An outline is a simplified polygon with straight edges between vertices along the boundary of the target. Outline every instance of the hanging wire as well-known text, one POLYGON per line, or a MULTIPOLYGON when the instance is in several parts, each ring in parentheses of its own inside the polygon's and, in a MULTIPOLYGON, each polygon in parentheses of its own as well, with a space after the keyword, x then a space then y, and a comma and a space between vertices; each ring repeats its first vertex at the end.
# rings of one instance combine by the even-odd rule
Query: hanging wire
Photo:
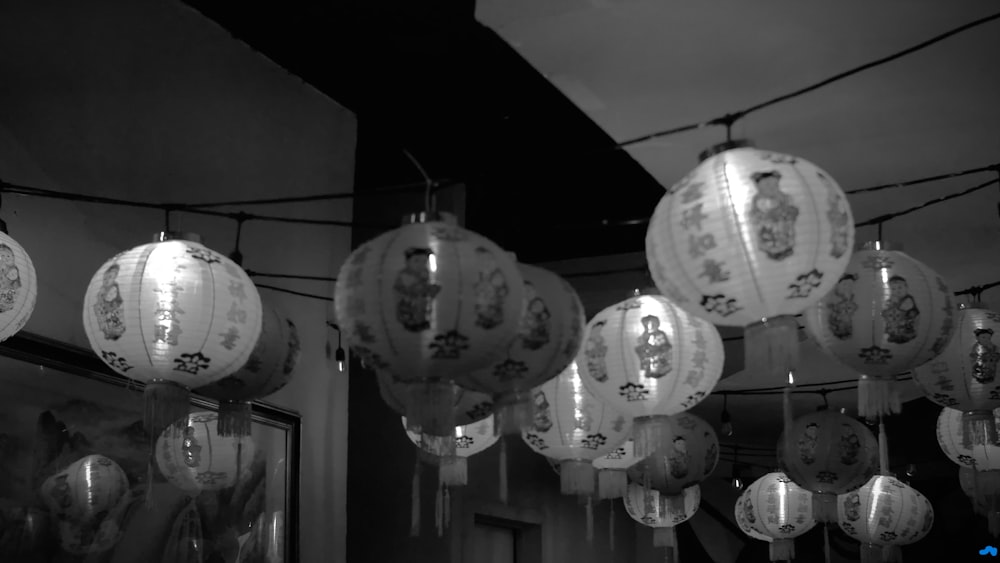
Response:
POLYGON ((421 175, 423 177, 425 186, 424 195, 424 203, 425 211, 430 212, 434 211, 434 199, 433 195, 434 189, 434 183, 423 167, 408 149, 403 149, 404 153, 421 175))
POLYGON ((236 230, 234 248, 229 257, 238 265, 242 267, 243 261, 243 255, 240 250, 241 234, 243 224, 245 221, 245 214, 239 213, 236 219, 236 230))
POLYGON ((940 203, 970 194, 999 182, 1000 178, 996 179, 992 179, 957 193, 951 194, 930 200, 922 204, 905 209, 901 211, 885 214, 859 223, 855 223, 856 228, 880 223, 903 216, 908 214, 931 206, 940 203))
POLYGON ((845 194, 854 194, 867 193, 916 185, 947 179, 950 179, 995 170, 1000 170, 1000 163, 978 167, 961 171, 941 174, 902 182, 878 185, 850 190, 845 190, 845 194))
MULTIPOLYGON (((316 194, 312 195, 277 198, 238 200, 189 204, 184 207, 192 209, 196 208, 201 209, 217 207, 301 203, 319 201, 362 198, 367 197, 381 197, 401 193, 409 193, 426 188, 427 184, 426 179, 421 181, 398 184, 381 187, 369 188, 362 191, 316 194)), ((457 184, 457 180, 447 179, 434 180, 435 187, 441 188, 457 184)))
POLYGON ((331 297, 301 292, 280 287, 255 283, 254 285, 259 289, 266 289, 303 297, 331 302, 335 299, 331 297))
POLYGON ((334 282, 338 279, 335 277, 304 275, 277 273, 264 273, 251 270, 245 270, 250 277, 268 278, 291 279, 311 281, 334 282))

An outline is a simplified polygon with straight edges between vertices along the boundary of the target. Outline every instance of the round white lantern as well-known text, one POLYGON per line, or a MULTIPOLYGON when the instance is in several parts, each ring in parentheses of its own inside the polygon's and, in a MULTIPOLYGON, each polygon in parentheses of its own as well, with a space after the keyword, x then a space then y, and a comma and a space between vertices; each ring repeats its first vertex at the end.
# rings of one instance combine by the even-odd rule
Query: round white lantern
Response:
POLYGON ((721 376, 724 360, 724 351, 721 337, 713 325, 681 309, 662 296, 652 295, 637 295, 597 313, 588 324, 584 344, 577 361, 585 385, 613 409, 634 418, 636 455, 642 459, 653 453, 669 429, 669 417, 689 409, 709 395, 721 376))
POLYGON ((537 388, 534 393, 536 414, 533 426, 521 435, 531 449, 540 454, 560 462, 561 490, 563 494, 588 495, 593 494, 595 470, 592 461, 616 450, 618 446, 625 442, 631 433, 631 421, 602 402, 585 387, 574 361, 560 375, 537 388))
POLYGON ((782 381, 796 367, 798 356, 797 323, 795 317, 832 289, 845 270, 853 248, 854 222, 845 194, 830 175, 802 158, 752 148, 746 143, 728 143, 707 151, 698 167, 666 191, 651 219, 645 240, 649 269, 658 288, 677 305, 717 325, 747 327, 745 344, 747 368, 752 372, 762 371, 782 381))
POLYGON ((928 534, 933 524, 934 516, 933 509, 928 499, 911 487, 890 476, 876 475, 856 491, 838 496, 838 522, 842 530, 853 538, 861 542, 861 562, 866 563, 895 562, 901 560, 899 546, 914 543, 928 534))
POLYGON ((104 263, 92 279, 84 297, 83 322, 92 349, 110 367, 120 374, 146 383, 145 429, 155 435, 187 415, 190 389, 204 386, 236 372, 249 358, 261 332, 261 301, 256 288, 246 273, 230 259, 203 246, 194 235, 184 235, 186 241, 162 232, 153 243, 139 246, 117 255, 104 263))
POLYGON ((432 461, 438 464, 440 483, 449 486, 462 486, 467 484, 467 459, 487 449, 497 442, 499 437, 494 430, 494 417, 490 416, 484 419, 462 426, 455 427, 453 436, 445 437, 422 435, 408 429, 406 419, 402 416, 402 423, 408 438, 432 461))
POLYGON ((196 494, 204 490, 221 490, 235 485, 240 477, 250 470, 256 451, 254 441, 248 437, 223 437, 218 434, 218 414, 213 412, 195 412, 186 417, 184 426, 179 433, 168 428, 157 440, 155 447, 155 458, 160 471, 172 485, 183 491, 196 494))
POLYGON ((83 525, 92 522, 117 505, 129 491, 130 485, 125 473, 119 465, 111 459, 102 455, 88 455, 76 461, 45 480, 41 488, 41 496, 52 513, 61 519, 70 520, 83 525))
POLYGON ((37 281, 35 269, 29 256, 20 244, 8 235, 2 221, 0 221, 0 341, 6 340, 22 329, 29 319, 36 304, 37 292, 37 281))
POLYGON ((626 442, 607 455, 594 460, 593 465, 597 471, 598 485, 598 499, 618 498, 624 496, 628 484, 627 469, 639 461, 635 454, 634 440, 628 438, 626 442))
POLYGON ((771 537, 770 548, 770 561, 789 560, 795 558, 794 539, 812 529, 817 524, 812 514, 813 506, 812 496, 809 491, 797 485, 782 472, 773 472, 763 476, 747 487, 737 503, 737 510, 742 510, 744 523, 758 533, 771 537))
MULTIPOLYGON (((994 443, 986 444, 971 444, 967 445, 963 443, 963 411, 945 407, 941 412, 937 420, 936 433, 938 442, 945 455, 958 465, 980 471, 1000 470, 1000 446, 994 443)), ((1000 424, 1000 409, 993 409, 995 424, 1000 424)))
POLYGON ((697 513, 701 501, 700 486, 695 485, 682 491, 683 503, 666 503, 658 491, 645 488, 636 483, 629 483, 623 498, 623 503, 628 514, 636 521, 653 529, 653 546, 671 548, 672 556, 676 560, 677 541, 675 527, 680 524, 687 521, 697 513))

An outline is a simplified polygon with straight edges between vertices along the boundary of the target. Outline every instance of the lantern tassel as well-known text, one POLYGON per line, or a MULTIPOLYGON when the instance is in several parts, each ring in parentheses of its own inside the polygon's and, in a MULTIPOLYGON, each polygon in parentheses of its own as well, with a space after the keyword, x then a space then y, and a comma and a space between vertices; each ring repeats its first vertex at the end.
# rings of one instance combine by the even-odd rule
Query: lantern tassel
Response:
POLYGON ((837 495, 829 493, 813 493, 813 514, 818 523, 836 523, 838 518, 837 511, 837 495))
POLYGON ((664 503, 664 510, 660 512, 660 516, 665 516, 668 514, 681 514, 685 513, 684 498, 683 494, 673 495, 660 495, 664 503))
POLYGON ((860 416, 870 420, 893 414, 899 414, 901 410, 901 402, 898 384, 895 376, 882 377, 867 375, 863 375, 859 378, 858 387, 858 410, 860 416))
POLYGON ((769 549, 770 561, 789 561, 795 559, 795 549, 794 540, 790 539, 776 539, 769 543, 769 549))
POLYGON ((860 563, 881 563, 882 555, 882 551, 881 546, 868 543, 862 543, 860 547, 860 563))
POLYGON ((628 482, 626 471, 615 469, 601 469, 597 471, 598 483, 598 495, 600 499, 614 499, 623 497, 626 494, 628 482))
POLYGON ((517 391, 498 396, 494 400, 494 407, 496 411, 496 422, 494 429, 496 435, 520 435, 522 430, 530 428, 534 424, 535 410, 535 404, 531 392, 517 391))
POLYGON ((878 444, 880 464, 880 475, 890 475, 890 470, 888 450, 887 437, 884 423, 879 417, 879 427, 878 444))
POLYGON ((745 331, 745 369, 752 375, 759 374, 769 380, 782 380, 788 373, 796 370, 799 362, 799 351, 798 322, 793 315, 781 315, 760 321, 747 327, 745 331))
POLYGON ((677 563, 676 556, 676 548, 666 547, 664 554, 664 563, 677 563))
POLYGON ((830 524, 821 524, 823 527, 823 535, 824 559, 825 563, 831 563, 831 556, 829 536, 829 530, 830 524))
POLYGON ((455 425, 454 409, 455 395, 454 385, 450 382, 432 381, 422 381, 408 384, 407 389, 409 400, 406 405, 406 413, 407 425, 411 431, 437 436, 453 436, 455 425))
POLYGON ((243 437, 250 436, 252 427, 252 407, 250 401, 232 401, 224 400, 220 402, 218 414, 218 435, 225 437, 243 437))
POLYGON ((154 440, 165 430, 170 427, 180 430, 186 422, 186 418, 189 412, 190 390, 183 386, 173 382, 161 379, 152 379, 146 386, 144 392, 144 428, 154 440))
POLYGON ((467 459, 459 456, 440 457, 438 470, 439 474, 439 481, 443 484, 449 487, 462 486, 466 485, 468 477, 467 472, 467 459))
POLYGON ((653 543, 654 547, 674 547, 676 544, 676 533, 675 528, 671 526, 659 527, 653 528, 653 543))
POLYGON ((635 456, 641 460, 652 455, 663 445, 667 444, 671 437, 671 419, 666 415, 635 416, 633 428, 635 456))
POLYGON ((508 502, 508 474, 507 441, 503 436, 500 440, 499 469, 499 499, 501 503, 506 505, 508 502))
POLYGON ((435 496, 435 525, 438 537, 443 536, 443 485, 439 480, 435 496))
POLYGON ((990 511, 987 516, 988 530, 991 536, 995 538, 1000 537, 1000 512, 990 511))
POLYGON ((595 470, 591 462, 580 460, 563 460, 560 465, 560 473, 561 493, 565 495, 584 495, 588 496, 594 494, 595 470))
POLYGON ((609 521, 609 547, 610 551, 615 552, 615 504, 616 504, 613 500, 610 504, 609 521))
POLYGON ((882 547, 882 563, 902 563, 903 560, 901 547, 897 545, 887 545, 882 547))
POLYGON ((445 486, 443 493, 443 509, 444 527, 447 531, 450 527, 451 515, 451 504, 450 487, 445 486))
POLYGON ((997 428, 993 412, 989 410, 978 410, 966 412, 962 415, 963 433, 963 444, 965 448, 970 448, 974 445, 996 445, 998 442, 998 435, 997 428))
POLYGON ((594 523, 593 504, 591 496, 587 496, 586 499, 585 513, 586 517, 586 538, 588 543, 592 544, 594 535, 594 523))
POLYGON ((421 468, 419 455, 416 459, 411 488, 411 520, 410 537, 419 537, 421 528, 420 515, 421 510, 420 503, 420 478, 421 468))

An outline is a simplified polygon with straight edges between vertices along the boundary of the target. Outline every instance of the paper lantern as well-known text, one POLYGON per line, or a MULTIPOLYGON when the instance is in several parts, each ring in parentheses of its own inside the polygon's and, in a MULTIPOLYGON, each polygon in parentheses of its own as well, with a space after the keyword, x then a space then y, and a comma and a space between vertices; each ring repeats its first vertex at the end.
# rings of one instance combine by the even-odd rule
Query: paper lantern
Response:
POLYGON ((74 555, 90 555, 108 551, 115 547, 123 536, 123 527, 127 524, 124 520, 134 502, 140 499, 141 492, 133 490, 125 493, 111 508, 98 514, 93 520, 83 522, 67 519, 61 519, 56 523, 61 547, 64 551, 74 555))
POLYGON ((598 499, 612 499, 624 496, 628 484, 627 469, 640 460, 635 455, 634 441, 630 439, 607 455, 594 460, 593 465, 597 471, 598 499))
POLYGON ((354 352, 372 369, 388 373, 408 385, 413 399, 407 402, 409 424, 427 434, 449 435, 454 425, 452 380, 501 360, 518 333, 524 305, 525 286, 515 260, 494 243, 441 217, 421 214, 412 218, 412 222, 361 244, 342 266, 335 287, 335 307, 339 325, 354 352))
POLYGON ((843 531, 851 537, 861 542, 861 563, 894 563, 902 560, 899 546, 913 543, 925 537, 933 525, 934 513, 930 501, 919 492, 891 476, 876 475, 859 489, 838 497, 838 523, 843 531))
POLYGON ((734 506, 734 510, 735 520, 738 526, 745 534, 754 539, 770 543, 774 541, 772 537, 757 531, 748 521, 746 512, 744 507, 745 500, 741 492, 734 506))
POLYGON ((130 485, 125 473, 119 465, 111 459, 102 455, 89 455, 79 459, 45 480, 41 488, 41 496, 52 513, 61 519, 74 521, 78 523, 87 523, 103 517, 103 514, 112 509, 128 493, 130 485))
POLYGON ((724 360, 723 344, 716 328, 709 323, 679 308, 662 296, 650 295, 637 295, 597 313, 588 324, 585 343, 577 360, 585 384, 592 392, 617 411, 634 418, 636 455, 641 458, 650 455, 658 446, 669 426, 669 417, 689 409, 709 395, 721 376, 724 360))
POLYGON ((814 516, 821 523, 836 522, 836 496, 858 488, 874 475, 879 466, 879 451, 877 439, 867 427, 855 419, 832 410, 821 410, 801 416, 794 421, 791 428, 791 439, 786 442, 784 432, 778 441, 777 449, 778 458, 782 471, 797 484, 813 494, 814 516), (786 443, 792 444, 794 450, 786 451, 786 443))
POLYGON ((406 419, 402 416, 402 422, 408 438, 432 461, 438 464, 440 482, 450 487, 467 485, 467 458, 484 451, 497 442, 498 438, 494 431, 494 416, 489 417, 467 425, 455 427, 453 436, 441 437, 423 436, 408 429, 406 419))
POLYGON ((647 489, 636 483, 629 483, 623 501, 626 511, 633 520, 653 529, 653 546, 668 548, 668 560, 677 561, 677 541, 675 527, 680 524, 689 520, 699 510, 701 497, 700 486, 695 485, 684 490, 681 495, 684 501, 675 505, 666 503, 657 491, 647 489))
POLYGON ((631 480, 666 495, 665 501, 674 509, 678 509, 683 500, 681 496, 683 490, 701 482, 713 472, 719 460, 719 445, 717 436, 713 428, 704 420, 688 412, 684 412, 668 418, 668 426, 661 435, 662 439, 660 446, 654 453, 632 465, 627 472, 631 480))
POLYGON ((21 245, 7 234, 6 225, 0 220, 0 341, 4 341, 21 330, 30 318, 36 304, 37 292, 37 282, 36 273, 30 257, 21 245))
MULTIPOLYGON (((963 443, 962 411, 945 407, 941 412, 937 420, 936 434, 939 445, 948 458, 959 465, 981 471, 994 470, 1000 470, 1000 446, 995 443, 987 444, 971 444, 967 446, 963 443)), ((993 411, 995 423, 1000 425, 1000 408, 993 411)))
POLYGON ((182 491, 194 494, 204 491, 215 491, 232 487, 250 469, 256 450, 253 440, 247 437, 223 437, 218 434, 218 413, 204 411, 192 413, 185 418, 183 430, 179 433, 167 429, 157 440, 155 446, 155 457, 159 470, 170 483, 182 491))
MULTIPOLYGON (((490 417, 494 411, 494 406, 490 395, 468 390, 454 384, 453 399, 453 414, 456 426, 465 426, 490 417)), ((409 397, 406 384, 394 379, 390 374, 382 372, 376 373, 381 399, 395 412, 405 418, 409 397)), ((434 435, 415 427, 411 421, 406 422, 411 426, 408 430, 430 436, 434 435)), ((445 436, 451 436, 448 432, 445 436)))
POLYGON ((842 190, 826 172, 798 157, 752 148, 745 142, 723 144, 704 153, 700 165, 668 190, 653 213, 646 236, 647 261, 656 286, 675 304, 717 325, 746 327, 745 342, 747 371, 764 373, 782 381, 798 362, 798 324, 795 317, 831 290, 845 271, 853 244, 854 225, 850 207, 842 190))
POLYGON ((261 302, 256 288, 246 273, 230 259, 203 246, 195 235, 159 234, 156 241, 119 254, 104 263, 91 280, 84 298, 83 322, 91 347, 106 364, 120 374, 146 383, 145 429, 153 435, 187 415, 190 389, 201 387, 232 374, 246 363, 261 332, 261 302))
POLYGON ((523 440, 533 451, 560 462, 561 493, 569 495, 589 495, 593 493, 595 479, 593 461, 614 451, 627 440, 631 431, 631 421, 602 402, 585 387, 577 368, 577 363, 573 362, 560 375, 537 388, 534 393, 536 412, 534 423, 531 428, 522 433, 523 440))
POLYGON ((871 418, 900 412, 900 398, 893 385, 897 374, 906 372, 929 361, 942 352, 951 338, 954 327, 952 293, 942 278, 930 268, 901 251, 889 249, 884 243, 871 242, 865 244, 853 254, 847 269, 831 292, 804 313, 805 327, 821 348, 844 364, 861 373, 858 402, 860 416, 871 418))
POLYGON ((993 341, 993 333, 1000 331, 1000 313, 976 306, 961 308, 956 314, 954 335, 935 359, 913 370, 913 378, 925 395, 932 401, 942 406, 963 411, 963 444, 994 444, 1000 442, 993 411, 1000 407, 1000 381, 995 370, 1000 357, 1000 349, 993 341))
POLYGON ((207 386, 198 388, 196 393, 219 401, 219 422, 218 427, 220 436, 249 436, 251 432, 251 401, 262 399, 282 389, 290 380, 301 355, 300 341, 295 324, 265 302, 263 309, 261 334, 246 363, 235 373, 207 386))
POLYGON ((463 388, 492 395, 498 422, 497 429, 504 434, 518 434, 533 423, 534 409, 532 389, 557 376, 573 361, 582 341, 583 328, 586 322, 579 297, 570 284, 557 275, 544 269, 524 264, 517 264, 524 281, 525 291, 525 305, 517 337, 509 346, 502 358, 486 367, 458 377, 455 382, 463 388))
POLYGON ((812 511, 813 507, 812 494, 807 490, 799 486, 782 472, 772 472, 761 477, 747 487, 737 503, 738 509, 742 509, 745 523, 757 532, 773 539, 769 544, 770 561, 790 560, 795 558, 794 539, 812 529, 816 524, 812 511))

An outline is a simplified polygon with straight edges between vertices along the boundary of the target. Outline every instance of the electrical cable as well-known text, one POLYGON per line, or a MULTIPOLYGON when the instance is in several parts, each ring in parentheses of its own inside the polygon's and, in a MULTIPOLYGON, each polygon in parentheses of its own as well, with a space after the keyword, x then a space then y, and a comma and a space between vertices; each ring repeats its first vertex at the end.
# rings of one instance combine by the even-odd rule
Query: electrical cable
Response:
POLYGON ((331 302, 335 299, 331 297, 307 293, 274 286, 254 283, 254 285, 259 289, 266 289, 285 293, 298 296, 331 302))
POLYGON ((290 274, 274 273, 264 273, 251 270, 244 270, 251 277, 263 277, 270 278, 291 279, 313 281, 334 282, 338 279, 334 277, 290 274))
MULTIPOLYGON (((378 197, 400 193, 408 193, 426 189, 426 179, 418 182, 412 182, 367 189, 362 191, 316 194, 312 195, 277 198, 240 200, 213 202, 209 202, 185 205, 185 207, 202 209, 215 207, 280 204, 301 203, 320 201, 346 199, 354 199, 368 197, 378 197)), ((461 183, 451 179, 440 179, 433 182, 437 190, 461 183)))

